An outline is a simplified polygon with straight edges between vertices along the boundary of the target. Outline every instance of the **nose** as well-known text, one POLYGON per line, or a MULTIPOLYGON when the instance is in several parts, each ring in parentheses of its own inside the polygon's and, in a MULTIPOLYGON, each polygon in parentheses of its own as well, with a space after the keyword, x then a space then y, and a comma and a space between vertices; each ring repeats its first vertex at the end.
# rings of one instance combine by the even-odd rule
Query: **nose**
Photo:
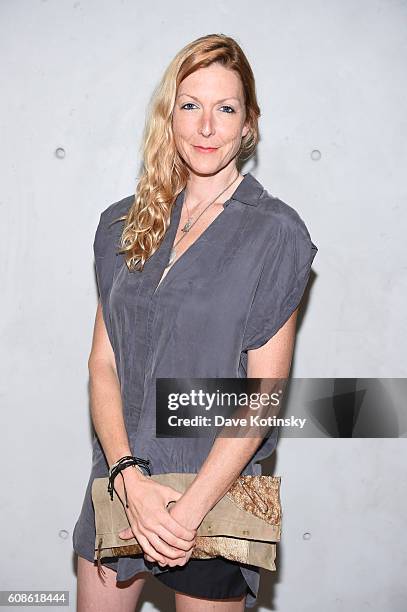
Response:
POLYGON ((201 120, 199 126, 199 133, 206 137, 213 135, 215 132, 214 122, 213 118, 210 113, 211 112, 203 112, 201 120))

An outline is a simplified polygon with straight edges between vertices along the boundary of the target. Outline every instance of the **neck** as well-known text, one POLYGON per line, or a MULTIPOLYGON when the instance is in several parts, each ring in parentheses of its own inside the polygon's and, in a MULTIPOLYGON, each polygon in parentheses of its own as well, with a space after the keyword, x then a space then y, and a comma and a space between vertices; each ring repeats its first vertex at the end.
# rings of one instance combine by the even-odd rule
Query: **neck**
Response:
POLYGON ((220 196, 219 201, 222 202, 226 201, 235 190, 240 182, 244 177, 240 174, 235 166, 231 167, 226 167, 214 175, 198 175, 190 171, 190 173, 185 190, 185 199, 191 207, 203 201, 209 201, 214 198, 228 186, 233 180, 233 184, 220 196))

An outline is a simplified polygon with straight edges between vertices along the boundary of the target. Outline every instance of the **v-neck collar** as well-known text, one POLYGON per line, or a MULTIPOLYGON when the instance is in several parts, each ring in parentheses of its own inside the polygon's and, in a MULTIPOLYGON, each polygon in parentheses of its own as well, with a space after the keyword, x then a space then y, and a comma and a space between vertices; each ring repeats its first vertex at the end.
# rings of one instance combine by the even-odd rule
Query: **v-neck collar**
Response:
MULTIPOLYGON (((167 233, 163 251, 163 256, 159 260, 159 268, 160 276, 154 282, 155 288, 153 292, 153 296, 157 295, 161 289, 167 282, 168 277, 172 278, 174 269, 188 257, 199 251, 199 247, 203 244, 207 235, 219 221, 218 220, 227 211, 224 210, 216 217, 196 239, 176 260, 165 274, 165 266, 168 262, 171 250, 173 246, 179 223, 185 195, 185 186, 178 195, 174 204, 170 226, 167 233)), ((251 206, 257 206, 260 196, 263 192, 264 188, 250 172, 247 172, 229 199, 224 202, 223 206, 225 210, 234 200, 251 206)))
MULTIPOLYGON (((244 177, 228 200, 225 201, 223 205, 225 209, 233 200, 241 202, 241 203, 253 206, 257 206, 259 201, 260 196, 264 190, 263 185, 248 171, 244 176, 244 177)), ((177 206, 182 206, 185 195, 185 186, 178 195, 175 204, 177 206)))

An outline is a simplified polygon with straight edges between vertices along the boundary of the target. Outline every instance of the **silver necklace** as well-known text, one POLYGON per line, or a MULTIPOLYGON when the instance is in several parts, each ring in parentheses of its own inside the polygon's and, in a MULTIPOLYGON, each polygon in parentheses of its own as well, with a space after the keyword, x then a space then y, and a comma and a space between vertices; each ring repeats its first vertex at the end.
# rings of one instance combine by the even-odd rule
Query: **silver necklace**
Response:
MULTIPOLYGON (((188 232, 190 229, 192 225, 193 217, 191 217, 188 206, 187 202, 185 200, 185 204, 187 209, 188 218, 187 221, 184 226, 181 230, 183 232, 188 232)), ((199 207, 203 200, 202 201, 198 203, 197 208, 199 207)))
POLYGON ((170 266, 174 261, 176 257, 176 247, 179 243, 187 234, 207 209, 216 202, 217 199, 228 189, 229 189, 239 176, 239 171, 234 180, 221 191, 203 210, 198 216, 195 220, 189 215, 189 210, 186 201, 185 202, 188 214, 188 219, 187 221, 181 230, 184 233, 174 245, 171 250, 169 261, 165 268, 170 266))

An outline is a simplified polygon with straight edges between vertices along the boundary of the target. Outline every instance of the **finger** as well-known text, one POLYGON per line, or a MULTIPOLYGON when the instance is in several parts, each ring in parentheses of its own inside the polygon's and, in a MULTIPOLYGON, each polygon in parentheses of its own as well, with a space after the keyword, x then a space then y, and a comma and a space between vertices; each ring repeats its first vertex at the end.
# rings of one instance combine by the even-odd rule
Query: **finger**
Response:
POLYGON ((196 539, 194 536, 193 540, 186 540, 177 537, 163 525, 158 523, 154 531, 164 542, 173 547, 180 550, 185 551, 189 551, 195 544, 196 539))
MULTIPOLYGON (((157 561, 148 555, 145 555, 145 559, 150 562, 155 562, 157 561)), ((164 567, 169 564, 166 562, 167 563, 156 562, 158 563, 160 567, 164 567)))
MULTIPOLYGON (((139 523, 139 529, 150 541, 150 534, 155 533, 166 543, 181 551, 189 550, 195 542, 196 534, 193 530, 192 532, 192 536, 185 539, 174 534, 168 527, 168 523, 175 526, 176 530, 184 533, 184 528, 178 523, 166 512, 160 512, 156 520, 151 518, 139 523), (160 521, 160 517, 165 519, 160 521)), ((190 535, 190 530, 186 530, 189 537, 190 535)))
MULTIPOLYGON (((155 559, 150 556, 146 554, 144 556, 145 560, 146 560, 150 562, 156 562, 155 559)), ((158 564, 162 567, 164 567, 169 564, 168 563, 166 560, 166 563, 164 563, 158 562, 158 564)))
POLYGON ((197 530, 195 529, 189 529, 180 524, 167 510, 163 515, 162 520, 160 520, 160 524, 168 531, 175 535, 176 537, 184 540, 190 542, 195 538, 197 530))
POLYGON ((149 558, 148 560, 157 561, 159 565, 163 567, 167 565, 169 560, 167 557, 168 555, 171 560, 175 558, 184 557, 186 553, 177 549, 172 549, 165 544, 152 530, 145 530, 140 531, 140 535, 148 542, 148 544, 154 552, 155 554, 147 552, 147 549, 143 549, 149 558), (167 556, 163 552, 163 548, 167 552, 167 556), (161 554, 160 558, 157 556, 161 554))
POLYGON ((123 530, 118 534, 121 539, 130 539, 135 537, 133 532, 131 528, 127 528, 123 530))
POLYGON ((139 533, 137 539, 144 552, 153 559, 153 560, 165 565, 167 562, 164 556, 157 552, 154 547, 150 544, 149 540, 143 535, 139 533))
POLYGON ((184 566, 188 561, 189 560, 187 556, 185 557, 177 559, 169 560, 168 559, 168 563, 169 567, 182 566, 184 566))
POLYGON ((190 551, 186 553, 185 557, 180 558, 176 559, 167 559, 167 563, 169 567, 180 566, 185 566, 192 556, 193 553, 191 549, 190 551))
POLYGON ((150 542, 150 543, 158 552, 169 559, 177 559, 185 556, 186 552, 182 548, 181 550, 175 547, 169 546, 163 539, 154 532, 152 532, 147 536, 150 542))

